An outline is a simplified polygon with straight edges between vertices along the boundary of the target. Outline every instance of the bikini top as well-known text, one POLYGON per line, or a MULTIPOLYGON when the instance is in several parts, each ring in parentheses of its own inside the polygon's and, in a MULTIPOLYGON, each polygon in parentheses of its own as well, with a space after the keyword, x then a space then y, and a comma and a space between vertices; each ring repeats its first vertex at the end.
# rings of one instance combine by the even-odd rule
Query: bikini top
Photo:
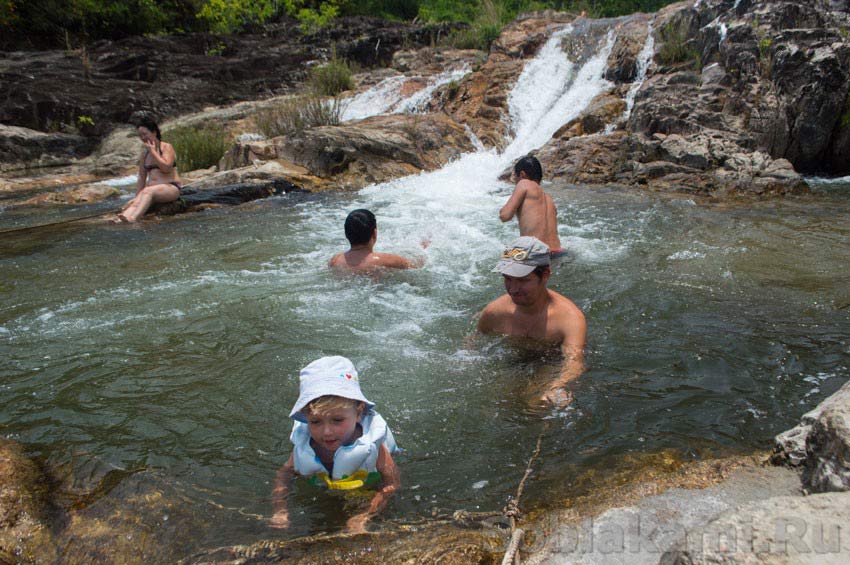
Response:
MULTIPOLYGON (((159 165, 155 161, 152 165, 147 163, 147 157, 150 152, 147 148, 144 160, 144 167, 147 172, 153 169, 159 169, 159 165)), ((174 164, 171 166, 176 167, 177 165, 177 159, 175 154, 174 164)), ((162 156, 161 147, 159 151, 160 156, 162 156)))

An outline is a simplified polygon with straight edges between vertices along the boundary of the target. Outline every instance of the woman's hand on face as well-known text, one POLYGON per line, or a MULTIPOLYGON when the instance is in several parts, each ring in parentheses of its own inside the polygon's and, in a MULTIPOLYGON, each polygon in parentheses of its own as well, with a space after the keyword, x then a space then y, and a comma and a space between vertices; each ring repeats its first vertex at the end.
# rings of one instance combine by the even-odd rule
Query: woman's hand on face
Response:
POLYGON ((152 151, 156 149, 156 143, 153 139, 148 139, 143 141, 144 145, 150 150, 152 151))

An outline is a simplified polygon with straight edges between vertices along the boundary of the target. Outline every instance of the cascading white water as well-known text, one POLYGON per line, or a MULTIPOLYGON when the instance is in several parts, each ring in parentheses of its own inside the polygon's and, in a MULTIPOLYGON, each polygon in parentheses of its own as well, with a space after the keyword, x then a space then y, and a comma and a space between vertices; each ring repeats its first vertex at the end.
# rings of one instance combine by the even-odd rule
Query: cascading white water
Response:
POLYGON ((637 94, 644 82, 654 53, 653 21, 649 21, 648 26, 647 37, 644 45, 638 56, 636 65, 637 69, 635 80, 630 87, 626 97, 626 108, 621 121, 627 121, 634 106, 634 102, 637 94))
POLYGON ((541 49, 537 57, 526 65, 509 97, 509 108, 514 138, 503 154, 504 158, 508 162, 544 144, 565 123, 579 115, 596 95, 614 86, 603 78, 607 60, 613 47, 615 36, 613 28, 609 30, 603 43, 588 60, 580 66, 569 60, 561 47, 562 38, 577 32, 571 24, 554 34, 541 49))
POLYGON ((383 114, 413 113, 420 110, 431 98, 435 90, 451 81, 460 79, 470 72, 468 66, 449 70, 430 78, 424 87, 409 97, 405 97, 402 93, 402 86, 412 78, 405 76, 395 76, 384 79, 370 89, 357 95, 346 101, 342 116, 342 121, 349 121, 363 119, 371 116, 383 114))
MULTIPOLYGON (((595 96, 613 86, 603 78, 607 59, 613 47, 615 35, 610 25, 593 33, 569 25, 553 34, 534 59, 527 63, 508 99, 513 139, 502 153, 482 149, 464 156, 440 170, 404 178, 361 190, 356 201, 348 204, 347 210, 359 207, 371 208, 378 217, 380 229, 379 249, 416 254, 420 239, 429 239, 429 271, 462 274, 460 284, 470 284, 482 273, 481 264, 489 264, 499 247, 516 234, 516 225, 499 223, 497 212, 512 186, 498 180, 498 176, 518 157, 544 144, 561 125, 579 115, 595 96), (586 60, 570 61, 561 46, 562 40, 573 34, 576 41, 589 42, 586 60), (463 249, 458 250, 458 241, 464 241, 463 249)), ((326 243, 326 254, 339 249, 338 232, 348 210, 329 211, 324 209, 311 215, 323 225, 315 227, 314 232, 333 234, 326 243)), ((369 100, 376 108, 387 107, 399 83, 388 80, 355 99, 353 106, 362 108, 369 100)), ((453 79, 444 76, 435 83, 453 79)))
POLYGON ((626 107, 622 115, 612 123, 608 124, 603 132, 608 135, 615 130, 619 124, 627 122, 631 114, 636 96, 644 82, 654 53, 653 20, 648 23, 647 37, 638 57, 636 63, 636 76, 630 87, 625 99, 626 107))

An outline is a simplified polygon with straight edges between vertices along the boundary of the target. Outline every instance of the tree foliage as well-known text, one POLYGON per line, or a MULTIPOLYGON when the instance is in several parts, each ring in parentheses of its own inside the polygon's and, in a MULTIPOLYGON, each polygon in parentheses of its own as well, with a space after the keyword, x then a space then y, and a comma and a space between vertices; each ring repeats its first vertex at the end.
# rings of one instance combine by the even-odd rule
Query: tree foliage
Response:
POLYGON ((208 31, 232 33, 284 16, 297 18, 305 31, 323 26, 339 15, 366 15, 389 19, 428 22, 466 22, 472 27, 470 40, 474 43, 488 43, 501 27, 521 12, 550 8, 578 13, 585 10, 590 17, 610 17, 640 11, 652 12, 667 4, 671 0, 0 0, 0 48, 5 50, 37 47, 77 47, 99 39, 115 39, 132 35, 167 33, 183 31, 208 31))

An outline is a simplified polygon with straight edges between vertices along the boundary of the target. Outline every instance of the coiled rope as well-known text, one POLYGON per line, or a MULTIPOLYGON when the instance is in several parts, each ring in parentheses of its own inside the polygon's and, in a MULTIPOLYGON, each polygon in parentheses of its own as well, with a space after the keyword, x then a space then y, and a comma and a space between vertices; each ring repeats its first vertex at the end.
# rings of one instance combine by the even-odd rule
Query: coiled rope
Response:
POLYGON ((521 561, 519 551, 525 531, 516 526, 522 514, 519 505, 524 489, 526 482, 532 471, 534 462, 540 453, 543 438, 550 426, 548 421, 544 426, 537 438, 536 444, 535 448, 530 457, 523 476, 518 486, 517 491, 515 496, 509 499, 503 511, 503 515, 509 519, 511 528, 511 537, 502 561, 502 565, 509 565, 512 563, 519 565, 521 561))

